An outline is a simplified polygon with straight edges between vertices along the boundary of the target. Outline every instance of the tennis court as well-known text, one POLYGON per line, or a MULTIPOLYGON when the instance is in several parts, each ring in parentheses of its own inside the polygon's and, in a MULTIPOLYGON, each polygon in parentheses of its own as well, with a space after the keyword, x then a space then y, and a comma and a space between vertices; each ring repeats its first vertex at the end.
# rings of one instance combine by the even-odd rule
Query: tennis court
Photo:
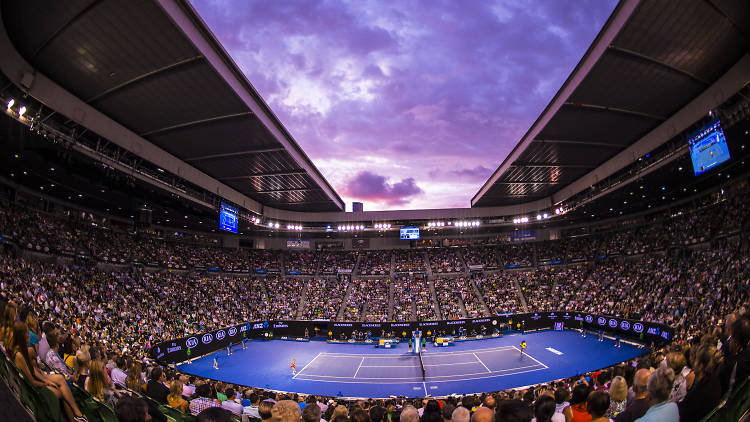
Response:
POLYGON ((314 381, 327 381, 343 383, 365 383, 384 384, 426 382, 432 383, 441 382, 460 381, 510 375, 545 369, 546 365, 528 354, 520 355, 520 351, 513 346, 506 346, 468 351, 424 353, 422 357, 426 376, 423 380, 419 356, 412 354, 392 355, 368 354, 320 353, 294 376, 295 379, 314 381))
POLYGON ((385 398, 391 396, 421 397, 429 394, 434 395, 464 394, 499 390, 545 382, 597 369, 633 358, 648 351, 626 344, 617 349, 611 340, 601 342, 592 336, 585 338, 573 331, 546 331, 523 335, 513 334, 498 338, 473 341, 457 342, 449 347, 434 347, 428 344, 422 355, 425 370, 423 379, 418 355, 409 352, 408 346, 404 342, 391 349, 376 348, 370 344, 335 344, 318 341, 302 342, 273 340, 269 341, 256 340, 249 342, 245 351, 236 346, 231 357, 222 351, 177 366, 180 371, 195 375, 238 384, 284 391, 332 396, 385 398), (524 339, 529 345, 522 358, 517 346, 524 339), (290 367, 292 359, 296 360, 296 375, 290 367), (212 367, 214 357, 218 362, 218 370, 212 367))

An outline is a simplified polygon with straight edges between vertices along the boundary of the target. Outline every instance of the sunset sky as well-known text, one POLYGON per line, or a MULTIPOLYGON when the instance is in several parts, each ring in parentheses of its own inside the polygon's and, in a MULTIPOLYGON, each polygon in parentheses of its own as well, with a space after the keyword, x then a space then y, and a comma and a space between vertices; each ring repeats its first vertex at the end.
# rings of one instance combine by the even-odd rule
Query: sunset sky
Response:
POLYGON ((351 209, 351 201, 364 201, 366 210, 468 207, 471 199, 547 105, 588 48, 617 4, 616 0, 400 1, 273 1, 193 0, 192 4, 287 129, 351 209))

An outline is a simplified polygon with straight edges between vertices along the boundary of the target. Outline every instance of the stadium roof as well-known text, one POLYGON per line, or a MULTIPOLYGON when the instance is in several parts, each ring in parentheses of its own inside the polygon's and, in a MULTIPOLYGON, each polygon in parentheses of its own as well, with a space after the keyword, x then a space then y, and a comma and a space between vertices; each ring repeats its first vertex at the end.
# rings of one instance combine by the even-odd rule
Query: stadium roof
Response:
POLYGON ((298 211, 342 211, 345 204, 265 103, 187 1, 145 1, 85 0, 55 1, 27 0, 2 3, 2 21, 10 43, 3 42, 3 70, 11 80, 54 111, 48 118, 61 118, 73 122, 191 182, 253 211, 262 212, 262 206, 298 211))
MULTIPOLYGON (((537 120, 471 201, 472 207, 512 205, 547 199, 545 206, 553 206, 631 163, 654 147, 676 135, 696 120, 694 112, 685 114, 677 121, 674 117, 711 88, 719 88, 721 92, 711 97, 731 95, 748 82, 747 63, 734 82, 718 87, 716 83, 742 59, 746 62, 750 41, 750 2, 741 0, 631 1, 622 0, 578 65, 537 120), (648 135, 652 138, 648 144, 643 142, 648 135), (631 148, 641 141, 640 148, 631 148)), ((698 112, 705 115, 709 108, 704 104, 719 104, 707 97, 698 112)))

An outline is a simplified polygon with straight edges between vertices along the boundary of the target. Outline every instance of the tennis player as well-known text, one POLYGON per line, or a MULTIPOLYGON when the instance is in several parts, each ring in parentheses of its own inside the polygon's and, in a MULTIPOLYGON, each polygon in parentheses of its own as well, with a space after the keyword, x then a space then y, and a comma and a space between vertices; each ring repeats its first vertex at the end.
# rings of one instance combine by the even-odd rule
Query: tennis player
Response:
POLYGON ((522 356, 524 352, 524 350, 528 347, 524 339, 520 344, 520 355, 522 356))
POLYGON ((290 367, 292 370, 293 375, 297 374, 296 373, 296 359, 293 359, 290 367))

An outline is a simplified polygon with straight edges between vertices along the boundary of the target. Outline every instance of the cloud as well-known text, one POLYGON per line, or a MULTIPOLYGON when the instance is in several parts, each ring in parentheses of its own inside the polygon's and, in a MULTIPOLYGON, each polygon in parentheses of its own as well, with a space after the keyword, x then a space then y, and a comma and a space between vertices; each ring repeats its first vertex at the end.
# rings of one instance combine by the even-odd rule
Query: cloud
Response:
POLYGON ((454 170, 449 173, 457 177, 484 182, 491 176, 493 170, 484 166, 479 165, 473 168, 466 168, 459 170, 454 170))
POLYGON ((350 179, 342 189, 342 193, 353 198, 357 199, 382 203, 393 206, 400 206, 408 204, 412 197, 425 193, 416 183, 414 178, 407 178, 403 179, 399 182, 391 183, 386 177, 366 171, 361 171, 356 175, 350 179))
MULTIPOLYGON (((464 2, 349 0, 286 0, 282 2, 262 1, 192 0, 196 9, 290 133, 347 202, 351 199, 344 189, 352 175, 363 170, 373 175, 384 174, 402 182, 412 178, 414 186, 421 183, 424 194, 407 205, 444 207, 462 202, 468 207, 472 196, 512 149, 570 74, 617 4, 617 0, 581 0, 573 2, 554 0, 479 0, 464 2), (360 162, 362 155, 387 158, 389 163, 360 162), (343 160, 355 161, 355 169, 339 165, 343 160), (452 189, 461 189, 454 194, 442 194, 452 189)), ((370 210, 406 205, 382 201, 370 210)))

